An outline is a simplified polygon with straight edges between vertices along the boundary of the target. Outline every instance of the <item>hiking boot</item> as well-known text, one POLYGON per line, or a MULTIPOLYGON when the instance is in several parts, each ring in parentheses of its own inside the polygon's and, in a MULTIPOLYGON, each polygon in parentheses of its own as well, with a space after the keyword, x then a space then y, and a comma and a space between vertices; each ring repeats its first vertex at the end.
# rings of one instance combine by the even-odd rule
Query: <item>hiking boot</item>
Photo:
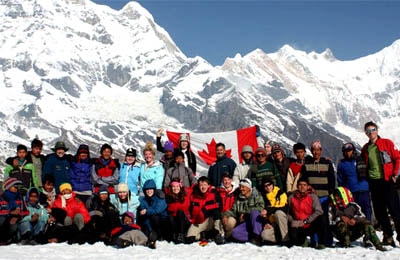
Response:
POLYGON ((184 234, 180 233, 178 233, 174 241, 176 245, 177 244, 180 244, 185 243, 185 239, 184 234))
POLYGON ((394 247, 395 247, 395 243, 392 236, 384 236, 382 241, 382 245, 388 245, 394 247))
POLYGON ((261 246, 261 237, 259 236, 253 236, 250 240, 249 242, 252 244, 253 244, 257 246, 261 246))
POLYGON ((117 248, 125 248, 133 245, 134 244, 130 241, 129 241, 118 237, 113 239, 112 244, 117 248))
POLYGON ((309 243, 307 239, 305 239, 304 243, 300 246, 303 247, 308 247, 309 245, 309 243))
POLYGON ((155 249, 156 247, 156 241, 148 241, 148 242, 147 246, 151 249, 155 249))
POLYGON ((371 240, 370 240, 366 237, 364 237, 363 240, 363 245, 365 248, 369 248, 373 247, 373 244, 371 240))
POLYGON ((153 231, 151 231, 149 236, 147 246, 151 249, 155 249, 156 247, 157 233, 153 231))
POLYGON ((17 244, 22 245, 30 245, 30 240, 28 239, 23 239, 17 244))
POLYGON ((225 243, 224 238, 221 234, 217 234, 214 239, 215 243, 218 245, 224 244, 225 243))
POLYGON ((383 251, 387 251, 387 249, 381 244, 379 244, 375 246, 376 250, 383 251))
POLYGON ((196 239, 195 236, 190 236, 185 239, 185 244, 190 244, 194 243, 196 239))
POLYGON ((318 244, 316 247, 316 249, 321 250, 325 249, 327 247, 323 244, 318 244))
POLYGON ((200 232, 200 241, 208 240, 207 239, 207 233, 205 231, 201 231, 203 232, 200 232))

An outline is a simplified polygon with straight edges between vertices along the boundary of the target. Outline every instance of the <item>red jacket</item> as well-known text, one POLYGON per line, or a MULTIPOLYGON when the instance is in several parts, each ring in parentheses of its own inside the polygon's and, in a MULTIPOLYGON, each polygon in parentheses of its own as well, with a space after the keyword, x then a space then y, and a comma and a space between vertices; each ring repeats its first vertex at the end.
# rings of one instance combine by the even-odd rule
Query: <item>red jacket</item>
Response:
POLYGON ((222 213, 231 209, 234 203, 237 198, 239 193, 238 193, 236 188, 234 188, 230 191, 229 192, 223 187, 218 187, 217 190, 221 198, 222 204, 222 213))
MULTIPOLYGON (((391 140, 382 138, 378 136, 378 138, 375 144, 377 146, 381 156, 381 161, 383 165, 384 177, 386 181, 389 181, 392 176, 400 175, 399 169, 400 171, 400 156, 399 151, 395 149, 394 143, 391 140), (390 157, 390 161, 388 161, 387 155, 390 157)), ((368 166, 368 150, 367 148, 370 143, 366 143, 363 147, 361 153, 365 160, 368 166)))
POLYGON ((185 188, 186 192, 186 195, 183 202, 177 201, 173 201, 169 196, 169 192, 168 188, 166 192, 167 210, 169 215, 172 216, 176 216, 178 211, 183 211, 187 217, 190 222, 191 220, 191 218, 189 210, 190 206, 190 198, 192 191, 192 189, 187 187, 185 188))
MULTIPOLYGON (((98 176, 101 177, 114 177, 116 183, 114 184, 118 184, 119 174, 119 167, 115 161, 114 159, 110 158, 110 163, 106 165, 105 166, 102 162, 101 157, 99 157, 96 161, 95 165, 95 169, 98 176), (118 176, 114 176, 114 174, 118 174, 118 176)), ((114 194, 115 192, 114 185, 110 184, 108 186, 108 190, 110 194, 114 194)), ((98 193, 100 185, 96 184, 94 186, 94 193, 98 193)))
POLYGON ((13 209, 19 208, 20 209, 20 213, 19 217, 21 217, 21 218, 27 215, 29 215, 29 210, 28 210, 24 201, 22 197, 18 193, 17 199, 16 197, 15 204, 16 208, 14 208, 10 209, 9 199, 7 198, 7 194, 3 193, 0 197, 0 216, 5 217, 9 216, 10 210, 15 210, 13 209))
POLYGON ((62 196, 63 195, 59 194, 52 207, 53 208, 58 208, 63 209, 67 212, 67 216, 72 218, 73 219, 75 215, 79 213, 82 214, 84 221, 85 224, 89 222, 90 220, 90 216, 88 211, 86 208, 84 203, 75 196, 77 195, 73 192, 71 198, 66 200, 66 206, 64 209, 62 206, 62 196))
POLYGON ((118 237, 124 233, 133 230, 141 230, 141 227, 139 225, 135 224, 127 224, 114 228, 111 232, 111 237, 118 237))
MULTIPOLYGON (((302 221, 307 220, 308 223, 312 222, 319 216, 323 214, 323 209, 322 211, 321 205, 318 198, 315 194, 305 193, 307 194, 301 194, 297 189, 289 199, 289 221, 298 220, 302 221)), ((310 226, 310 224, 306 224, 302 228, 306 228, 310 226)))
POLYGON ((204 222, 208 217, 214 217, 214 219, 218 219, 220 217, 220 213, 222 208, 221 199, 218 193, 211 185, 206 193, 202 194, 199 189, 198 184, 194 185, 192 194, 190 196, 190 211, 192 219, 192 224, 200 224, 204 222))

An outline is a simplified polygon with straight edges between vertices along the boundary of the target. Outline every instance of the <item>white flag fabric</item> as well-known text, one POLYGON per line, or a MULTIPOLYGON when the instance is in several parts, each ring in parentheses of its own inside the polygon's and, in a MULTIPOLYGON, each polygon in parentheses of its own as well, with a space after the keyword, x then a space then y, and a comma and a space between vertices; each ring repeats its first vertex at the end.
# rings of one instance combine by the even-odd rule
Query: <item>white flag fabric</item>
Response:
MULTIPOLYGON (((216 149, 215 147, 217 143, 224 143, 226 150, 226 154, 228 158, 232 158, 236 163, 240 163, 242 159, 240 155, 243 146, 249 145, 255 150, 258 146, 256 134, 257 129, 256 126, 231 131, 210 133, 187 133, 189 136, 190 148, 196 156, 198 172, 197 173, 198 176, 207 176, 208 168, 216 159, 216 149)), ((174 147, 178 148, 179 137, 181 133, 166 130, 168 139, 174 143, 174 147)))

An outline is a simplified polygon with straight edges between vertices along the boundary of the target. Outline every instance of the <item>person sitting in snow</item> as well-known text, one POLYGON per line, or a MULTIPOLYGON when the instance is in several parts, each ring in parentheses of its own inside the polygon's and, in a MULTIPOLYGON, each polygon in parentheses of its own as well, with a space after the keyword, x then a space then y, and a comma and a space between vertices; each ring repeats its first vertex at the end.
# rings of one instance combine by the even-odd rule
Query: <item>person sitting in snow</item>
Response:
POLYGON ((264 201, 262 196, 257 190, 252 188, 252 184, 250 179, 246 178, 239 181, 240 195, 233 205, 231 209, 223 213, 222 223, 225 229, 225 236, 229 239, 231 235, 234 240, 241 242, 251 242, 257 245, 260 245, 262 228, 262 217, 260 213, 264 208, 264 201))
POLYGON ((209 238, 213 238, 216 244, 223 244, 224 242, 222 235, 223 231, 221 225, 221 213, 222 205, 220 195, 211 184, 209 178, 203 176, 198 179, 198 184, 194 185, 192 193, 190 196, 190 212, 192 219, 192 223, 187 233, 186 243, 192 243, 199 240, 204 241, 209 238))
POLYGON ((288 218, 287 213, 288 209, 287 200, 287 194, 278 187, 274 186, 272 179, 268 177, 264 179, 264 189, 263 196, 265 203, 265 208, 261 211, 264 221, 264 229, 261 235, 263 240, 267 241, 271 243, 279 243, 283 245, 289 245, 288 222, 288 218))
MULTIPOLYGON (((114 246, 118 248, 124 248, 133 245, 146 245, 148 241, 147 237, 141 230, 140 226, 134 223, 135 218, 133 212, 125 212, 122 216, 123 221, 122 225, 114 228, 111 232, 111 240, 105 242, 105 244, 114 246)), ((154 242, 150 244, 155 246, 154 242)))
POLYGON ((325 225, 327 225, 323 216, 323 211, 318 197, 314 194, 309 192, 310 187, 309 182, 307 177, 301 176, 297 183, 297 190, 289 197, 288 201, 289 213, 288 211, 289 231, 290 238, 292 244, 298 246, 308 246, 307 236, 311 236, 317 232, 320 244, 315 247, 318 249, 325 249, 326 232, 325 225))
POLYGON ((37 240, 40 244, 55 243, 61 243, 66 242, 71 243, 75 240, 73 239, 80 233, 76 225, 69 225, 67 226, 63 224, 68 213, 64 210, 59 208, 52 208, 49 214, 47 222, 42 233, 38 236, 37 240))
POLYGON ((167 210, 169 217, 169 235, 172 235, 172 238, 168 237, 171 240, 176 244, 184 243, 186 234, 189 227, 191 223, 191 218, 189 210, 190 206, 190 202, 189 199, 192 189, 187 187, 183 187, 181 180, 178 178, 173 178, 170 183, 168 189, 165 189, 166 194, 167 210))
POLYGON ((88 208, 91 218, 89 222, 85 227, 85 231, 88 235, 88 243, 94 243, 98 241, 103 241, 105 238, 110 236, 111 230, 120 225, 121 223, 118 210, 110 201, 110 195, 108 191, 108 186, 102 185, 99 189, 98 193, 93 195, 88 208))
POLYGON ((81 231, 86 223, 87 224, 90 220, 90 216, 88 211, 83 202, 77 198, 75 193, 72 190, 72 185, 68 183, 64 183, 59 186, 60 193, 54 203, 52 208, 60 208, 66 210, 67 214, 64 223, 66 225, 70 225, 75 224, 81 231))
POLYGON ((148 236, 154 237, 162 241, 165 236, 165 232, 167 223, 168 216, 167 211, 167 206, 164 193, 161 191, 156 191, 156 184, 154 180, 150 179, 145 182, 143 186, 143 191, 145 196, 139 198, 140 204, 138 210, 137 223, 141 226, 144 233, 148 236))
MULTIPOLYGON (((125 183, 120 183, 117 187, 116 194, 110 194, 110 200, 111 202, 119 212, 121 220, 122 222, 122 217, 123 213, 128 212, 136 212, 140 204, 139 199, 139 198, 135 193, 130 191, 128 185, 125 183)), ((136 219, 134 222, 136 223, 136 219)))
POLYGON ((19 224, 23 217, 29 214, 22 197, 18 190, 20 185, 22 185, 21 181, 15 178, 10 177, 5 180, 3 184, 4 188, 4 193, 0 197, 0 244, 8 244, 12 242, 17 242, 17 229, 19 224))
POLYGON ((43 181, 43 187, 42 191, 39 195, 39 203, 45 207, 46 208, 51 208, 54 203, 57 194, 54 186, 55 182, 55 179, 53 175, 46 175, 43 181))
POLYGON ((35 240, 37 237, 43 230, 47 222, 48 217, 48 213, 45 207, 39 203, 39 199, 40 193, 37 187, 33 187, 27 192, 26 205, 29 211, 29 215, 25 216, 22 220, 18 226, 18 229, 22 240, 21 243, 24 244, 36 244, 35 240))
POLYGON ((333 219, 336 223, 334 230, 335 236, 343 247, 349 247, 353 241, 364 235, 365 237, 364 242, 365 240, 364 246, 368 246, 372 243, 377 250, 386 251, 375 232, 371 222, 367 220, 359 205, 354 200, 350 190, 344 187, 338 187, 330 197, 332 204, 333 219))

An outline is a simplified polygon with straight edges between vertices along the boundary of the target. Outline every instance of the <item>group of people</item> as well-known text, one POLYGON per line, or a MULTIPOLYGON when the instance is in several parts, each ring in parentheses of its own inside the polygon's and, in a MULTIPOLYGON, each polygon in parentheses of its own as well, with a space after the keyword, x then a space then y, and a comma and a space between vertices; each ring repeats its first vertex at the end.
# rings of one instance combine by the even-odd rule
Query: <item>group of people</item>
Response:
POLYGON ((54 153, 47 156, 41 154, 43 144, 39 139, 32 140, 30 152, 25 145, 17 145, 17 155, 6 160, 5 178, 3 184, 3 193, 0 197, 0 244, 14 243, 31 244, 58 242, 79 243, 93 243, 101 241, 108 245, 123 247, 134 245, 146 245, 154 249, 158 240, 189 244, 198 241, 202 246, 211 240, 218 244, 230 242, 250 242, 257 245, 274 244, 289 246, 310 246, 320 249, 333 245, 333 237, 338 240, 338 245, 349 247, 353 241, 363 236, 364 245, 384 251, 386 245, 395 246, 390 217, 394 223, 397 235, 396 239, 400 242, 400 203, 397 189, 400 164, 400 155, 391 140, 382 138, 378 134, 378 127, 373 121, 364 125, 364 130, 369 139, 358 155, 353 143, 345 143, 342 148, 343 156, 337 167, 337 174, 330 159, 322 156, 322 143, 317 140, 312 142, 310 147, 311 155, 307 155, 305 145, 299 142, 293 145, 294 158, 287 157, 281 145, 275 142, 265 142, 264 147, 243 146, 241 150, 241 163, 228 158, 223 142, 215 144, 216 160, 209 168, 207 173, 197 173, 196 157, 190 147, 190 138, 188 134, 181 134, 177 145, 169 141, 161 142, 162 128, 157 132, 156 145, 148 141, 143 149, 143 162, 137 160, 137 149, 127 148, 123 162, 112 158, 113 150, 109 144, 102 145, 99 158, 90 158, 89 146, 83 144, 79 146, 74 156, 67 153, 68 149, 63 141, 56 142, 53 149, 54 153), (379 227, 383 230, 383 241, 379 239, 372 224, 373 212, 379 227), (156 160, 156 149, 163 154, 160 160, 156 160))

